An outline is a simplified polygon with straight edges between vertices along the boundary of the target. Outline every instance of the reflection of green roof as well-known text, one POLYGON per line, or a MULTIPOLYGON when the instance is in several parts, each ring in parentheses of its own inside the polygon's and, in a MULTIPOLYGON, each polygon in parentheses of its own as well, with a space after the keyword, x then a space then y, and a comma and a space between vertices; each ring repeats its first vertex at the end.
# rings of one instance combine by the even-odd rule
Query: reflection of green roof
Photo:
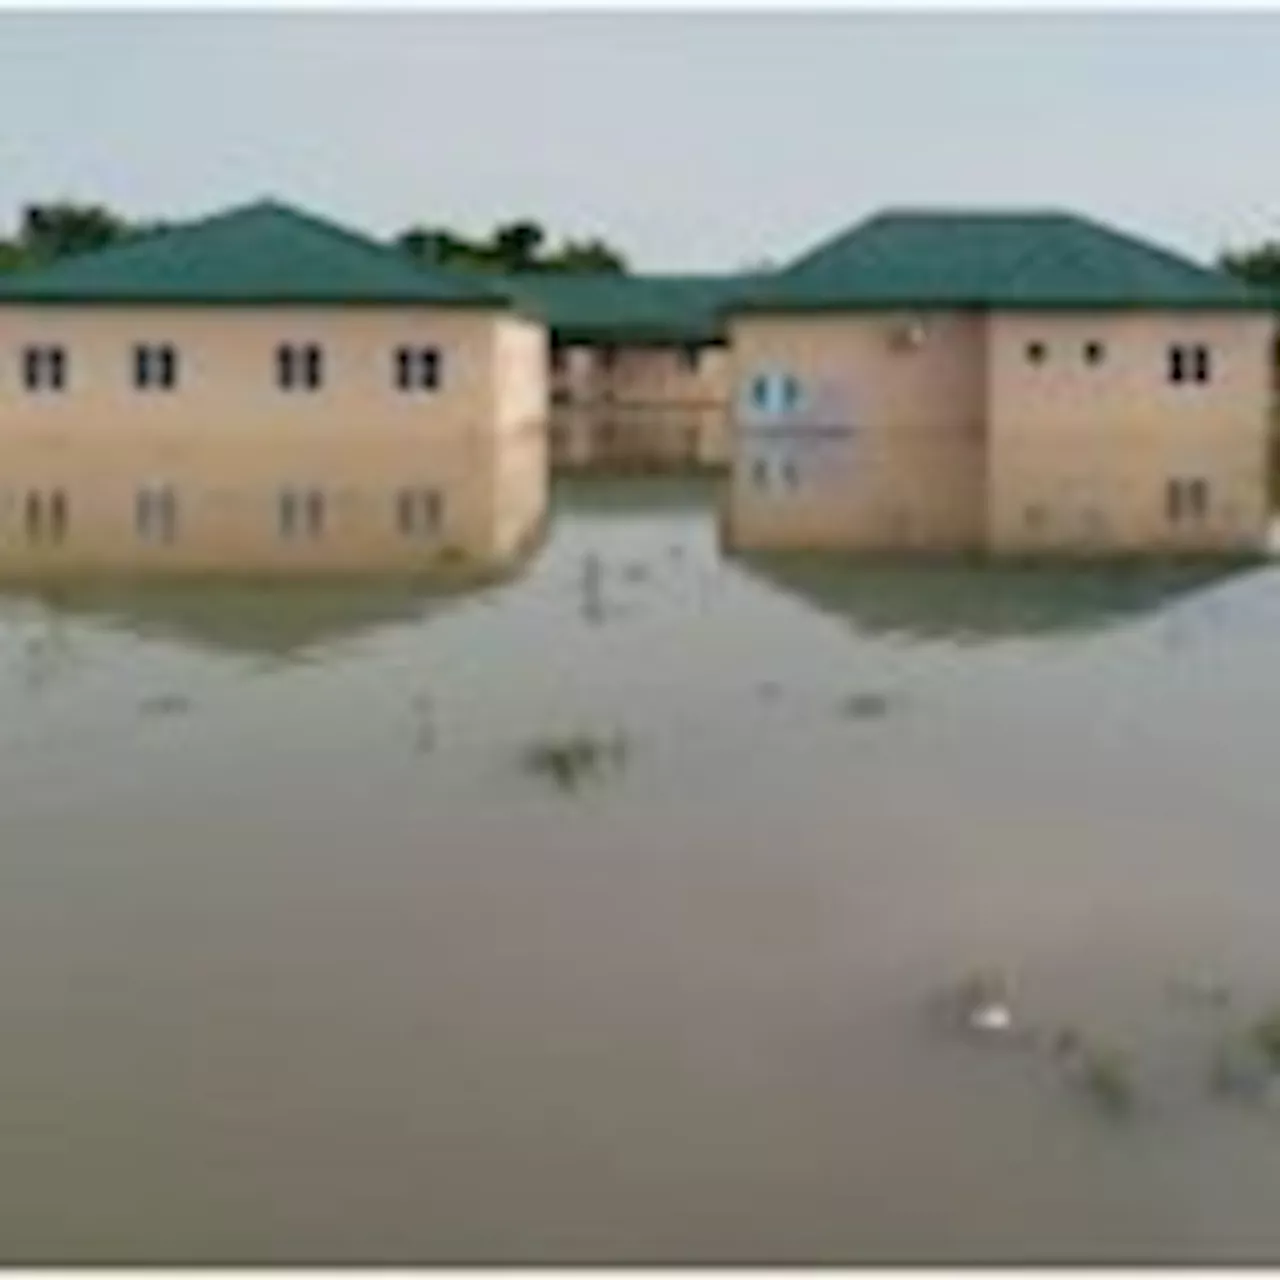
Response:
POLYGON ((276 658, 292 657, 390 626, 409 623, 455 607, 485 590, 515 579, 523 572, 523 565, 450 584, 423 578, 376 577, 310 581, 219 580, 115 582, 107 580, 5 589, 0 599, 35 601, 67 621, 94 621, 144 638, 171 639, 216 651, 276 658))
POLYGON ((1247 568, 1200 560, 1079 564, 884 561, 781 552, 738 555, 734 560, 752 576, 868 633, 893 633, 915 638, 978 641, 1099 630, 1158 611, 1180 598, 1224 583, 1247 568))
POLYGON ((1270 309, 1270 300, 1229 276, 1098 222, 1072 214, 1056 212, 967 212, 888 211, 873 217, 836 236, 760 282, 759 288, 734 301, 734 309, 771 311, 914 307, 1037 309, 1083 308, 1270 309))
POLYGON ((142 235, 101 250, 65 258, 48 265, 20 270, 0 279, 0 302, 160 304, 346 304, 508 306, 510 301, 503 289, 467 274, 416 264, 394 249, 306 213, 265 200, 201 220, 142 235))
POLYGON ((730 298, 739 295, 755 278, 748 276, 683 276, 592 273, 525 272, 504 277, 504 283, 527 311, 542 318, 557 341, 564 343, 692 344, 722 341, 724 336, 720 307, 730 298))

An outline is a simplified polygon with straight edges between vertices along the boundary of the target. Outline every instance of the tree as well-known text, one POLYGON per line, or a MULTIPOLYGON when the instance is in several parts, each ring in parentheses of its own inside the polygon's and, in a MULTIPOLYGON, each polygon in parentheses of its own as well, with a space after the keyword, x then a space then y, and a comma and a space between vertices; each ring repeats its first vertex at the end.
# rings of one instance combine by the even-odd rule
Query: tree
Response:
POLYGON ((1280 242, 1268 241, 1250 248, 1225 252, 1220 256, 1218 264, 1220 268, 1246 283, 1267 288, 1280 288, 1280 242))
POLYGON ((622 273, 627 271, 627 263, 624 257, 598 238, 585 241, 567 240, 558 251, 542 262, 542 269, 556 271, 575 272, 622 273))
POLYGON ((534 269, 537 265, 537 254, 545 239, 545 232, 537 222, 522 220, 498 226, 491 237, 492 250, 501 269, 509 271, 520 271, 534 269))
POLYGON ((73 254, 100 249, 124 239, 132 232, 127 222, 102 206, 60 202, 46 205, 28 205, 23 213, 19 244, 26 257, 33 261, 47 261, 73 254))
POLYGON ((571 272, 626 272, 626 257, 599 238, 584 241, 566 240, 556 249, 548 251, 546 231, 539 222, 527 218, 499 224, 488 237, 473 240, 446 229, 415 225, 398 234, 393 241, 398 248, 420 261, 457 268, 504 273, 534 271, 571 272))

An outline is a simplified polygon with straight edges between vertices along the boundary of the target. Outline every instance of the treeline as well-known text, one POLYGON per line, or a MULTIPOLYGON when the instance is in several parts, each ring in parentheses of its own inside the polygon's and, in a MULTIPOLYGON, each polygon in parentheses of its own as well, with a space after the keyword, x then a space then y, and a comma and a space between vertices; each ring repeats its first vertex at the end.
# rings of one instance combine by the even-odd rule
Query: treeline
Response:
POLYGON ((1280 242, 1268 241, 1253 247, 1223 253, 1218 262, 1222 268, 1246 283, 1266 288, 1280 289, 1280 242))
MULTIPOLYGON (((473 239, 446 228, 412 226, 392 237, 391 244, 413 258, 446 266, 498 272, 523 271, 571 271, 624 272, 629 268, 624 254, 601 239, 564 240, 553 247, 541 223, 524 219, 497 225, 489 236, 473 239)), ((103 205, 63 202, 28 205, 22 210, 16 235, 0 239, 0 270, 10 270, 99 249, 172 225, 162 221, 132 222, 103 205)))

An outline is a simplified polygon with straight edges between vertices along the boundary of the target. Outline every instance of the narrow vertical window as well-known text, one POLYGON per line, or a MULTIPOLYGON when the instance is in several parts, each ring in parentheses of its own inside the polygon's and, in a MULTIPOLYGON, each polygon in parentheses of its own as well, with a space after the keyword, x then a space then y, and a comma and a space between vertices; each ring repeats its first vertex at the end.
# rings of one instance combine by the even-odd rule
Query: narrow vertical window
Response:
POLYGON ((64 349, 58 346, 35 345, 24 348, 22 358, 22 379, 24 387, 27 391, 64 390, 67 382, 67 362, 64 349))
POLYGON ((1193 363, 1192 376, 1194 381, 1200 383, 1206 383, 1210 381, 1210 356, 1209 347, 1202 345, 1197 345, 1192 350, 1193 363))
POLYGON ((48 503, 48 519, 47 524, 49 540, 56 543, 63 541, 67 530, 68 518, 67 502, 65 494, 62 490, 54 490, 49 494, 48 503))
POLYGON ((396 514, 398 530, 404 537, 431 537, 439 531, 443 510, 443 502, 440 493, 434 490, 402 490, 396 496, 396 514))
POLYGON ((1104 362, 1106 352, 1104 344, 1098 341, 1090 341, 1085 344, 1083 350, 1085 362, 1093 367, 1104 362))
POLYGON ((294 387, 296 375, 296 357, 295 348, 285 345, 277 348, 276 361, 277 385, 282 389, 289 390, 294 387))
POLYGON ((1034 341, 1027 344, 1025 350, 1025 356, 1029 364, 1037 365, 1042 364, 1047 356, 1047 349, 1044 343, 1040 341, 1034 341))
POLYGON ((174 542, 177 531, 177 504, 175 492, 168 486, 140 488, 135 499, 135 522, 138 535, 144 541, 164 545, 174 542))
POLYGON ((1172 523, 1180 522, 1183 510, 1183 493, 1181 481, 1177 480, 1168 480, 1166 487, 1166 499, 1165 503, 1167 519, 1172 523))
POLYGON ((175 349, 169 344, 153 345, 140 344, 134 347, 134 386, 141 390, 171 390, 177 385, 177 361, 175 349))
POLYGON ((46 492, 36 490, 28 491, 24 499, 23 516, 26 539, 32 542, 61 543, 65 538, 68 524, 68 505, 65 492, 59 489, 46 492))
POLYGON ((313 344, 281 344, 276 351, 276 371, 277 385, 283 390, 318 390, 323 382, 323 352, 320 346, 313 344))
POLYGON ((697 345, 687 345, 680 350, 680 364, 683 370, 692 374, 696 374, 699 368, 701 352, 697 345))
POLYGON ((298 499, 294 491, 286 490, 279 495, 278 504, 278 528, 281 538, 290 539, 296 536, 298 521, 298 499))
POLYGON ((305 504, 306 526, 308 536, 314 538, 321 536, 324 530, 326 510, 324 495, 320 491, 312 490, 306 496, 305 504))
POLYGON ((1207 516, 1209 505, 1209 488, 1206 480, 1202 478, 1196 478, 1186 482, 1185 497, 1187 514, 1191 519, 1202 520, 1207 516))
POLYGON ((395 355, 395 379, 397 387, 402 390, 436 390, 439 385, 440 361, 438 349, 434 347, 402 347, 397 348, 395 355))
POLYGON ((29 492, 25 495, 24 506, 24 529, 28 541, 38 541, 42 538, 44 524, 43 517, 43 502, 40 494, 36 492, 29 492))
POLYGON ((1185 348, 1176 344, 1170 348, 1168 354, 1168 380, 1172 383, 1181 383, 1185 381, 1187 373, 1185 348))

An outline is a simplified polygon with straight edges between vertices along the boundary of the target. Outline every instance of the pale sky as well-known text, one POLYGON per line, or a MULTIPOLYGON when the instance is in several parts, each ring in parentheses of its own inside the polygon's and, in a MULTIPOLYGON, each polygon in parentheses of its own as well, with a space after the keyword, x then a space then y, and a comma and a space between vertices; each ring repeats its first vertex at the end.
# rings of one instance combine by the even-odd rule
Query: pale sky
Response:
POLYGON ((24 202, 66 197, 107 203, 134 217, 193 217, 271 193, 382 236, 417 220, 486 233, 497 220, 532 215, 556 233, 604 234, 644 269, 716 270, 794 254, 883 205, 1075 207, 1207 259, 1223 246, 1280 233, 1280 14, 918 13, 445 13, 0 12, 0 220, 12 227, 24 202))

